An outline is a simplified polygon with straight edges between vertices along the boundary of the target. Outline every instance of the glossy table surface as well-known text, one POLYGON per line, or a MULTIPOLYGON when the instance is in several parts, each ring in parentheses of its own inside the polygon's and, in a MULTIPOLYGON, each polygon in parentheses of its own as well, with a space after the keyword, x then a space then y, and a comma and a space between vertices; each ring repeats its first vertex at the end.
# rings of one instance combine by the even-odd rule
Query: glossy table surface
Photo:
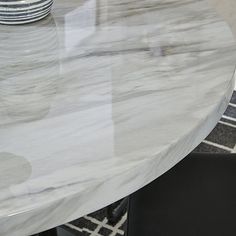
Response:
POLYGON ((0 236, 24 236, 39 232, 64 223, 99 209, 139 189, 171 168, 191 151, 208 135, 222 115, 230 99, 234 85, 234 73, 236 61, 236 48, 234 39, 228 26, 208 4, 207 0, 147 0, 143 1, 131 0, 74 0, 68 1, 56 0, 51 16, 39 22, 20 26, 8 26, 0 25, 0 236))

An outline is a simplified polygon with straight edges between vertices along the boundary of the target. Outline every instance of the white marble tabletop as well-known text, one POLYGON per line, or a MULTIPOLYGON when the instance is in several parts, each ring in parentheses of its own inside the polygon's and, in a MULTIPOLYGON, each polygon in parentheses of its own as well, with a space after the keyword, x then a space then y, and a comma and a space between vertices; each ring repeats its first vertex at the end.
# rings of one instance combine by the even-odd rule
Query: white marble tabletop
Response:
POLYGON ((99 209, 135 191, 156 178, 176 164, 198 145, 214 127, 228 104, 234 85, 233 77, 236 63, 236 49, 234 39, 228 26, 208 4, 207 0, 88 0, 56 0, 51 16, 37 23, 20 26, 0 26, 0 236, 26 236, 59 225, 99 209))

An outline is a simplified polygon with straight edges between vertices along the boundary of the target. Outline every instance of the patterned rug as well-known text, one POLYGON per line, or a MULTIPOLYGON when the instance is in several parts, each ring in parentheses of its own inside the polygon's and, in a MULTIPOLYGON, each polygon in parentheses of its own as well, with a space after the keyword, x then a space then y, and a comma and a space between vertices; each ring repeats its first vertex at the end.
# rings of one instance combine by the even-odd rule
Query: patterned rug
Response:
MULTIPOLYGON (((215 153, 213 152, 222 153, 236 153, 236 92, 235 90, 229 105, 226 111, 214 129, 209 135, 193 152, 206 152, 215 153)), ((126 213, 122 216, 120 220, 113 225, 109 224, 106 215, 106 211, 107 210, 103 209, 96 212, 86 216, 64 225, 58 230, 63 231, 63 235, 67 236, 68 231, 68 236, 72 235, 79 236, 119 236, 124 235, 124 231, 126 220, 127 215, 126 213)))

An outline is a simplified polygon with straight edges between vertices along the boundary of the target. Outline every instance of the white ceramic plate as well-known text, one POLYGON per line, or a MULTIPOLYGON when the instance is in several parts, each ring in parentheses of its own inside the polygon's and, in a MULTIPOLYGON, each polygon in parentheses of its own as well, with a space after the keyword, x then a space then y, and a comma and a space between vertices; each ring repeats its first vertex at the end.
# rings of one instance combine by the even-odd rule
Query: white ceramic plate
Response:
POLYGON ((53 0, 29 0, 25 1, 7 0, 0 0, 0 23, 5 24, 21 24, 33 22, 41 19, 45 17, 50 13, 51 7, 53 3, 53 0))

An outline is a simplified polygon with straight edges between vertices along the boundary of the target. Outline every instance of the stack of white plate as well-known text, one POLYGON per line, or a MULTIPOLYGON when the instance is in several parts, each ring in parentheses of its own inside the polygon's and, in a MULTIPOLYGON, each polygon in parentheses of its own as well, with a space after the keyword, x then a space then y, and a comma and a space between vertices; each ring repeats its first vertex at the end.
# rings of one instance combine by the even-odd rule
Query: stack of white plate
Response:
POLYGON ((0 0, 0 23, 5 24, 21 24, 33 22, 41 19, 48 15, 50 13, 51 7, 53 3, 53 0, 0 0))

